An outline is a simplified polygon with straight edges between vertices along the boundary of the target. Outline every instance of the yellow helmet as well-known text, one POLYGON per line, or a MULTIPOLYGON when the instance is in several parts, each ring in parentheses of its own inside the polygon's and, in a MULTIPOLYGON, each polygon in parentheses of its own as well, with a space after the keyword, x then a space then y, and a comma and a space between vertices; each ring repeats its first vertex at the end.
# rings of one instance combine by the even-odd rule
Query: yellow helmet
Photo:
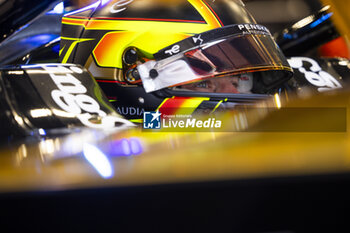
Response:
POLYGON ((63 18, 60 58, 63 63, 77 63, 83 65, 90 71, 119 112, 129 118, 139 118, 146 109, 152 111, 168 105, 175 109, 187 106, 194 108, 215 108, 239 102, 249 102, 263 98, 262 94, 271 93, 292 76, 292 70, 266 27, 257 24, 240 0, 217 0, 213 1, 199 0, 102 0, 67 14, 63 18))

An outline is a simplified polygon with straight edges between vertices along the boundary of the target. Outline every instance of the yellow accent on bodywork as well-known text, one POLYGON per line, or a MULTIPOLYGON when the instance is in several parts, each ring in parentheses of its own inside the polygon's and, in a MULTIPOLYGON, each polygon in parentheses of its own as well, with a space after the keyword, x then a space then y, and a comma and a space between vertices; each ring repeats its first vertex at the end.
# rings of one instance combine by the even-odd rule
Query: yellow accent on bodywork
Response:
POLYGON ((65 47, 65 46, 64 44, 63 49, 62 47, 59 51, 59 57, 63 51, 65 47))
POLYGON ((85 28, 86 23, 88 22, 88 18, 84 19, 78 19, 67 17, 63 17, 62 20, 62 24, 71 25, 79 26, 83 26, 85 28))
MULTIPOLYGON (((95 39, 85 39, 75 38, 61 37, 61 39, 66 40, 75 40, 69 47, 65 55, 64 56, 63 60, 62 58, 62 63, 66 63, 68 60, 72 52, 77 44, 81 42, 90 41, 95 39)), ((60 53, 61 55, 61 50, 60 53)))
POLYGON ((211 113, 214 113, 217 109, 223 102, 223 100, 219 101, 212 111, 211 113))
POLYGON ((133 122, 134 123, 143 123, 143 119, 130 119, 129 121, 133 122))
POLYGON ((170 98, 165 98, 162 102, 158 107, 156 110, 157 112, 164 104, 165 103, 170 99, 172 99, 176 97, 174 96, 170 98))
MULTIPOLYGON (((190 97, 192 98, 187 98, 181 105, 177 106, 179 108, 176 110, 176 114, 183 115, 189 115, 193 113, 203 101, 209 101, 210 99, 211 98, 203 97, 190 97)), ((156 111, 160 110, 165 103, 170 100, 171 102, 175 97, 174 95, 173 97, 164 99, 163 101, 158 107, 156 111)))
POLYGON ((204 98, 198 97, 194 97, 192 98, 186 99, 184 103, 180 106, 179 105, 179 109, 176 112, 176 114, 183 115, 192 114, 198 107, 203 101, 209 101, 210 98, 202 97, 204 98))

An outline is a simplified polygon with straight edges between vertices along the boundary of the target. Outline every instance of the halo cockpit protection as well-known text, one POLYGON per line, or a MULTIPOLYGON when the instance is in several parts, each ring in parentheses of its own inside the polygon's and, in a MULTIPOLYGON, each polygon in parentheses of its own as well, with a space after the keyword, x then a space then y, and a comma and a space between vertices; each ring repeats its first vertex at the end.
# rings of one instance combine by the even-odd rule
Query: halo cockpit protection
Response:
POLYGON ((62 18, 62 30, 60 59, 62 63, 74 63, 82 65, 89 70, 120 114, 130 119, 139 119, 145 110, 160 110, 165 107, 180 108, 185 106, 194 109, 211 109, 231 107, 243 103, 249 103, 266 98, 266 94, 274 94, 292 75, 292 69, 267 28, 257 23, 240 0, 220 0, 214 1, 192 0, 113 0, 97 2, 67 14, 62 18))

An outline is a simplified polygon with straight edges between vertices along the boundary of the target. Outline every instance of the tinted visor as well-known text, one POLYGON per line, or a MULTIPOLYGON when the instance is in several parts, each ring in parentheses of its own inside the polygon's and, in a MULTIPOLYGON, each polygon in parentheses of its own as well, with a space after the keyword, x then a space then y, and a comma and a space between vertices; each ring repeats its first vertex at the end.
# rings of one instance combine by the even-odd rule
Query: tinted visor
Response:
MULTIPOLYGON (((209 41, 193 48, 180 51, 179 47, 185 47, 185 43, 181 42, 170 47, 169 50, 164 49, 166 58, 156 61, 150 61, 143 64, 138 67, 139 72, 146 92, 150 92, 169 87, 178 86, 215 77, 223 77, 232 76, 243 73, 274 70, 280 72, 278 79, 287 79, 291 77, 292 71, 287 61, 270 34, 257 29, 256 31, 244 31, 209 41), (176 55, 168 56, 166 54, 178 52, 176 55)), ((237 30, 239 26, 235 25, 237 30)))
POLYGON ((244 35, 227 39, 203 49, 197 49, 184 53, 184 59, 194 72, 196 75, 203 76, 224 75, 228 73, 239 73, 243 71, 250 71, 270 69, 282 69, 280 70, 288 69, 289 65, 284 57, 270 36, 260 35, 244 35))

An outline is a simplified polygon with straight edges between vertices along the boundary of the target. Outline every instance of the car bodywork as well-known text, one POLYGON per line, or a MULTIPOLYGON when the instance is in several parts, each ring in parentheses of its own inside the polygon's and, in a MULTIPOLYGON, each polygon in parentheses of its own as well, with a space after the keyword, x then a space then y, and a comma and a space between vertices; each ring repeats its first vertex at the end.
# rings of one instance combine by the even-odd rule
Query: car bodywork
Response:
MULTIPOLYGON (((54 138, 42 138, 38 141, 21 141, 2 148, 0 159, 0 200, 2 208, 0 221, 5 232, 32 230, 56 232, 76 231, 97 232, 115 231, 126 232, 311 232, 319 231, 345 232, 349 230, 347 213, 350 208, 347 200, 349 195, 349 160, 350 156, 348 128, 349 116, 347 112, 350 97, 347 89, 339 89, 337 84, 342 80, 331 65, 333 61, 346 70, 346 60, 318 60, 305 58, 294 58, 296 72, 322 85, 310 87, 317 93, 319 88, 335 87, 338 91, 312 96, 306 95, 301 99, 288 102, 288 107, 298 111, 293 113, 278 111, 276 107, 266 111, 229 113, 229 119, 241 119, 244 114, 259 120, 248 123, 249 132, 234 131, 217 133, 156 133, 133 130, 108 134, 104 131, 80 130, 54 138), (316 114, 328 109, 341 114, 316 114), (304 63, 313 68, 307 71, 300 66, 304 63), (336 76, 336 82, 323 72, 336 76), (317 127, 308 131, 307 127, 313 124, 317 127), (332 83, 322 82, 324 76, 332 83)), ((32 76, 33 72, 48 69, 46 65, 1 69, 2 83, 11 82, 11 87, 4 85, 0 95, 13 94, 12 102, 18 100, 17 105, 25 104, 24 100, 38 105, 35 109, 50 109, 46 113, 61 108, 49 98, 53 90, 60 90, 48 73, 32 76), (19 85, 19 89, 12 91, 14 84, 19 85), (43 91, 43 86, 52 88, 43 91), (30 98, 25 94, 30 91, 30 98)), ((84 93, 97 101, 102 94, 96 95, 96 84, 78 65, 67 65, 65 74, 73 74, 89 92, 84 93)), ((98 101, 100 109, 110 114, 108 101, 98 101)), ((66 119, 70 125, 82 126, 82 122, 76 119, 66 119)), ((11 114, 31 113, 22 109, 11 111, 11 114)), ((44 116, 51 125, 54 121, 49 120, 50 116, 44 116)), ((64 65, 56 64, 52 67, 59 67, 64 65)))

